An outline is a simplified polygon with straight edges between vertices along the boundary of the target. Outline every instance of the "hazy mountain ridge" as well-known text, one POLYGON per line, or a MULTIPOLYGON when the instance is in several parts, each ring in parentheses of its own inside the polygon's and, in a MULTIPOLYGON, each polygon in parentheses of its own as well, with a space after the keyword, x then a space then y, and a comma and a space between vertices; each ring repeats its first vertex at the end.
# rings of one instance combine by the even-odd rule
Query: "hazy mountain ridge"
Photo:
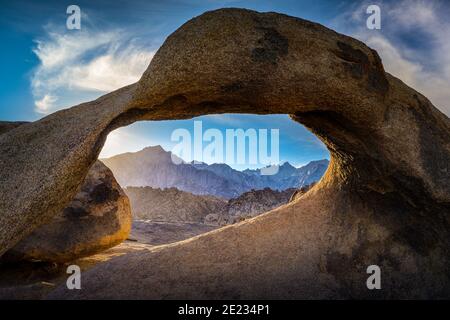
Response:
POLYGON ((290 188, 299 188, 317 181, 323 174, 328 166, 328 159, 313 161, 300 168, 296 168, 287 162, 279 166, 278 174, 272 175, 261 175, 260 169, 239 171, 225 164, 185 163, 175 164, 172 160, 172 153, 165 151, 161 146, 153 146, 134 153, 126 153, 102 160, 113 172, 120 185, 124 187, 131 186, 148 186, 162 189, 175 187, 180 190, 199 195, 212 195, 228 199, 237 197, 247 191, 268 188, 275 190, 284 190, 290 188))

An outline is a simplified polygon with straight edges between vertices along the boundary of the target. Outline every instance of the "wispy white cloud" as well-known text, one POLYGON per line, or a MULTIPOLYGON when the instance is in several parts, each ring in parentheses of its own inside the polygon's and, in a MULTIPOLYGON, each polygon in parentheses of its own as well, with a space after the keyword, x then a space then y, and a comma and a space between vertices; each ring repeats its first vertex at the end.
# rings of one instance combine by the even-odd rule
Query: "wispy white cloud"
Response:
POLYGON ((119 51, 113 49, 86 64, 78 65, 66 71, 65 78, 69 79, 71 85, 77 88, 101 91, 111 91, 137 81, 145 70, 148 65, 153 53, 133 46, 128 47, 119 51))
POLYGON ((33 50, 39 59, 42 67, 48 70, 63 66, 81 57, 88 51, 118 40, 119 36, 118 32, 100 32, 93 35, 89 32, 85 31, 67 31, 61 34, 53 32, 49 32, 46 40, 36 40, 37 45, 33 50))
POLYGON ((371 2, 366 2, 347 12, 337 18, 334 23, 335 27, 359 39, 377 51, 382 59, 386 70, 426 96, 444 113, 450 116, 450 43, 449 39, 450 31, 450 21, 447 15, 443 10, 443 2, 436 0, 412 0, 414 1, 380 2, 382 26, 381 30, 368 30, 365 25, 366 14, 365 10, 371 2))
POLYGON ((54 104, 57 100, 57 98, 51 95, 47 94, 45 94, 42 99, 34 101, 37 108, 37 111, 41 113, 47 113, 50 111, 49 110, 53 109, 54 104))
POLYGON ((39 59, 39 64, 32 75, 31 82, 32 91, 35 98, 36 112, 48 114, 71 104, 77 103, 119 88, 137 81, 145 70, 154 54, 152 50, 136 44, 131 37, 124 32, 116 30, 112 31, 69 31, 65 30, 60 33, 48 32, 45 39, 36 40, 36 46, 33 51, 39 59))

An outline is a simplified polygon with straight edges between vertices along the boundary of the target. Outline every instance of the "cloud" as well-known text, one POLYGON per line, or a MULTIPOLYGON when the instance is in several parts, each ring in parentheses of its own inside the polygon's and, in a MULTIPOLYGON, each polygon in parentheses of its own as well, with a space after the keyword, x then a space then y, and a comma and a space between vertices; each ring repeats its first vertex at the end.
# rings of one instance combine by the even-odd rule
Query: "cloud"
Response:
POLYGON ((384 2, 379 3, 381 10, 381 17, 382 25, 381 30, 368 30, 365 26, 365 21, 368 16, 364 11, 370 3, 366 2, 337 18, 334 22, 335 27, 359 39, 378 52, 387 71, 400 79, 429 98, 433 104, 448 116, 450 116, 450 43, 448 36, 450 32, 450 20, 448 20, 448 7, 444 6, 442 1, 432 0, 427 1, 415 0, 414 1, 384 2))
POLYGON ((37 45, 33 50, 39 59, 43 69, 50 70, 74 61, 90 50, 94 49, 118 39, 119 35, 113 32, 105 32, 92 35, 88 32, 78 31, 71 31, 71 33, 66 33, 60 34, 53 32, 49 32, 47 40, 37 40, 35 41, 37 45))
POLYGON ((35 106, 37 107, 37 111, 43 113, 48 113, 48 110, 50 110, 53 108, 54 104, 57 100, 57 98, 48 94, 46 94, 42 99, 38 100, 35 101, 35 106))
POLYGON ((433 24, 437 16, 437 11, 439 7, 439 2, 437 1, 430 0, 425 1, 421 0, 416 0, 412 1, 403 1, 393 6, 387 8, 391 10, 388 13, 390 17, 396 18, 398 25, 405 27, 409 27, 426 26, 430 24, 433 24))
POLYGON ((67 106, 88 100, 137 81, 148 66, 154 54, 153 51, 141 45, 136 45, 134 40, 123 31, 71 31, 65 30, 61 33, 53 32, 47 32, 45 39, 36 40, 36 46, 33 50, 39 60, 39 64, 33 73, 31 80, 31 86, 37 112, 47 114, 67 106))
POLYGON ((65 77, 69 79, 72 86, 83 89, 102 91, 111 91, 137 81, 145 70, 148 65, 153 53, 131 46, 119 52, 113 50, 92 60, 88 64, 76 66, 70 69, 65 77))

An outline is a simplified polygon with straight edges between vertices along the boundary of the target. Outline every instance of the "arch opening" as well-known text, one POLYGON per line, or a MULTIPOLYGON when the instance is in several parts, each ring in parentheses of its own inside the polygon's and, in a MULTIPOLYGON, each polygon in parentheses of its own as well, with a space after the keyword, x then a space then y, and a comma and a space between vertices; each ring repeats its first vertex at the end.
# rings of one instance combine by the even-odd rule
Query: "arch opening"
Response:
POLYGON ((100 161, 110 168, 116 179, 130 199, 133 224, 130 237, 146 244, 163 244, 185 239, 223 226, 233 224, 256 216, 288 203, 306 192, 321 179, 329 165, 329 153, 324 144, 307 129, 286 115, 225 114, 207 115, 184 120, 142 121, 115 130, 110 133, 99 156, 100 161))

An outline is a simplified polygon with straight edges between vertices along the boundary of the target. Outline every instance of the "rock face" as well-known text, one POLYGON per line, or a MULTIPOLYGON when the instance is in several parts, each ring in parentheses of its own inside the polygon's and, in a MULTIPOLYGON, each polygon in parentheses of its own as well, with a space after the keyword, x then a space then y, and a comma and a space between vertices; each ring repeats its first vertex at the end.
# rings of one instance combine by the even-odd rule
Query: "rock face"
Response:
POLYGON ((261 190, 252 190, 243 194, 238 198, 230 200, 226 209, 227 213, 232 216, 243 216, 246 218, 254 216, 263 212, 268 211, 288 202, 291 197, 296 190, 294 189, 289 189, 281 191, 272 190, 268 188, 261 190))
POLYGON ((208 214, 220 212, 227 204, 226 200, 211 196, 204 196, 196 195, 173 188, 163 189, 147 187, 129 187, 124 190, 129 197, 133 210, 133 218, 138 219, 149 220, 163 222, 188 222, 197 223, 202 222, 208 214))
POLYGON ((428 99, 385 71, 377 53, 360 42, 314 23, 285 15, 236 9, 224 9, 206 13, 189 21, 168 37, 139 81, 100 98, 50 115, 36 122, 21 126, 0 136, 0 253, 5 252, 47 219, 55 215, 71 201, 98 155, 108 133, 115 128, 140 120, 182 119, 213 113, 289 114, 321 138, 330 151, 331 159, 326 174, 312 189, 280 208, 246 221, 219 229, 187 241, 140 252, 130 253, 98 265, 83 274, 83 290, 69 290, 61 285, 48 298, 318 298, 450 298, 449 256, 450 230, 450 120, 432 105, 428 99), (382 271, 382 290, 368 290, 366 268, 375 263, 382 271))
POLYGON ((112 171, 117 180, 122 187, 129 186, 148 186, 162 189, 175 187, 180 190, 200 195, 211 195, 228 199, 237 197, 243 193, 255 189, 270 188, 276 190, 282 190, 295 187, 299 188, 321 179, 328 166, 328 160, 313 161, 302 167, 296 168, 286 162, 278 167, 278 172, 273 175, 262 175, 260 170, 252 170, 238 171, 225 164, 187 163, 175 164, 172 160, 172 153, 166 151, 159 146, 153 146, 134 153, 126 153, 102 160, 112 171))
POLYGON ((131 212, 128 198, 115 180, 110 170, 101 162, 97 160, 90 170, 82 186, 81 190, 64 210, 59 213, 48 223, 36 229, 28 236, 7 252, 1 259, 8 261, 29 260, 36 260, 52 262, 66 262, 97 253, 114 246, 120 243, 127 238, 131 227, 131 212))
POLYGON ((238 197, 231 199, 222 207, 220 211, 217 211, 205 216, 204 221, 206 224, 221 225, 231 224, 242 221, 246 219, 254 217, 262 213, 269 211, 289 202, 292 196, 297 190, 292 188, 281 191, 273 190, 269 188, 266 188, 261 190, 252 190, 244 193, 238 197))

